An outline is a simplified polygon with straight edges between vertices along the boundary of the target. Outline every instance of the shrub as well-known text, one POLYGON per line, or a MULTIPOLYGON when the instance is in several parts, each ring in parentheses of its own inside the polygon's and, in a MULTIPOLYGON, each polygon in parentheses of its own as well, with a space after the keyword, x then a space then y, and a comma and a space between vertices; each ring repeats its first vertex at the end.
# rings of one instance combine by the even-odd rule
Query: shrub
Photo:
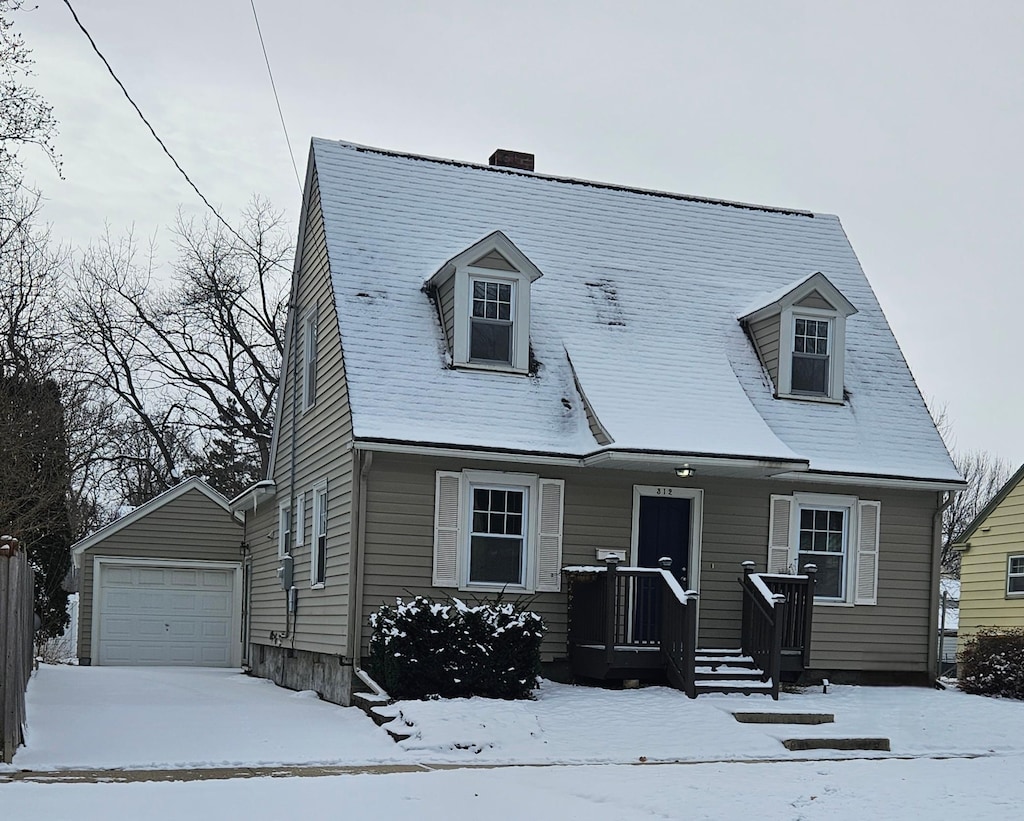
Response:
POLYGON ((958 660, 961 665, 961 676, 957 686, 964 692, 1024 699, 1024 629, 1008 629, 1002 630, 986 629, 978 632, 966 644, 958 660))
POLYGON ((536 686, 540 667, 540 644, 545 629, 540 615, 508 603, 483 603, 471 607, 456 598, 445 604, 419 596, 407 603, 398 598, 394 606, 384 605, 369 619, 374 632, 370 642, 370 671, 394 698, 417 699, 432 697, 448 698, 476 696, 506 699, 527 698, 536 686))

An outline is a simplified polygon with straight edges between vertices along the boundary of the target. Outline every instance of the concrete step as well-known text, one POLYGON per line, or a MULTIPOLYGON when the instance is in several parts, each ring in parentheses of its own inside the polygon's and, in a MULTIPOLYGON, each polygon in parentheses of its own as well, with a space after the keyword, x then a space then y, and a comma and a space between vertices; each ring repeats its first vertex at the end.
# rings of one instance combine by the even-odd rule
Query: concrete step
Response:
POLYGON ((828 723, 834 723, 834 714, 814 713, 757 712, 737 712, 732 714, 739 723, 768 724, 783 724, 816 725, 828 723))
POLYGON ((874 737, 867 738, 801 738, 785 739, 781 742, 788 750, 795 751, 822 750, 853 750, 890 751, 890 742, 888 738, 874 737))

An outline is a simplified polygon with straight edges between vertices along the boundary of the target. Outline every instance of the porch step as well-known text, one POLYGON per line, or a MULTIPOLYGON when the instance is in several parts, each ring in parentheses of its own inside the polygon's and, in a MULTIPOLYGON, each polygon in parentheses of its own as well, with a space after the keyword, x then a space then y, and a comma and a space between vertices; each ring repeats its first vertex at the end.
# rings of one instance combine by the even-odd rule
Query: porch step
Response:
POLYGON ((740 649, 728 648, 698 648, 695 657, 695 689, 697 694, 712 693, 770 694, 772 690, 772 681, 762 681, 763 670, 757 667, 751 657, 743 654, 740 649))
POLYGON ((696 680, 694 684, 695 690, 698 695, 711 693, 752 695, 757 694, 772 694, 772 682, 763 682, 758 678, 745 680, 726 680, 722 679, 710 680, 696 680))
POLYGON ((748 667, 726 666, 703 666, 697 665, 695 669, 695 682, 716 680, 725 681, 760 681, 764 671, 752 666, 748 667))

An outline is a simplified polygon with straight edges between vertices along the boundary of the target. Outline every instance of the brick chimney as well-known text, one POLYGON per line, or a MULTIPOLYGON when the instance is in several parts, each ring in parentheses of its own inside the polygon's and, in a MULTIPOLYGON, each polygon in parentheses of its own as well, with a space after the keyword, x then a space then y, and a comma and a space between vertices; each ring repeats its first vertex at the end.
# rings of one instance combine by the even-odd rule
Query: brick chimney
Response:
POLYGON ((494 166, 520 170, 534 171, 534 163, 535 159, 534 154, 503 149, 496 149, 489 159, 489 165, 494 166))

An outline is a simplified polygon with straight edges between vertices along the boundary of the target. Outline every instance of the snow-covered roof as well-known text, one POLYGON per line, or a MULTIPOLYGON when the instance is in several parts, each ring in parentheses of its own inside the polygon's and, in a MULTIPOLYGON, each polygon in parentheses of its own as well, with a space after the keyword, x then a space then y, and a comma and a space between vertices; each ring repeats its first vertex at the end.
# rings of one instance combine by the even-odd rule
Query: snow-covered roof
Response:
POLYGON ((837 217, 727 203, 414 156, 317 139, 313 145, 356 438, 586 457, 602 450, 735 457, 808 464, 810 470, 950 481, 958 478, 903 357, 837 217), (539 366, 531 377, 450 367, 437 311, 422 286, 445 262, 493 231, 502 231, 544 274, 531 285, 531 350, 539 366), (858 309, 847 321, 845 383, 849 396, 843 405, 775 399, 761 364, 737 317, 743 309, 819 271, 858 309), (602 448, 592 435, 575 379, 613 442, 602 448))

